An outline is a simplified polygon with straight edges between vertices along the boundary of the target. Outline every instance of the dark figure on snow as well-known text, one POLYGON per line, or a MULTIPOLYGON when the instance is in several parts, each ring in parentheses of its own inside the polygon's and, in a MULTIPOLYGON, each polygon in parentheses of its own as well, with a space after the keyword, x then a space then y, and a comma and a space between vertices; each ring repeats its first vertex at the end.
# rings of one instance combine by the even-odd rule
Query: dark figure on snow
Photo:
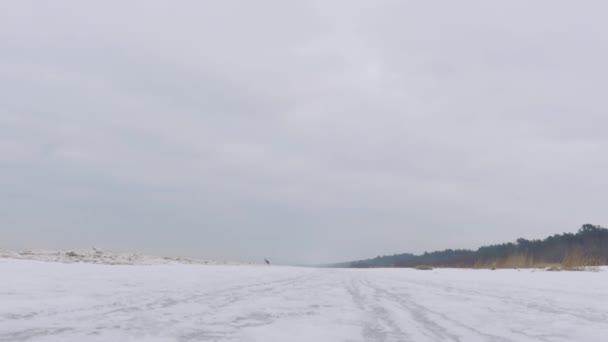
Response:
POLYGON ((265 259, 266 264, 269 265, 270 265, 270 263, 268 259, 265 259))

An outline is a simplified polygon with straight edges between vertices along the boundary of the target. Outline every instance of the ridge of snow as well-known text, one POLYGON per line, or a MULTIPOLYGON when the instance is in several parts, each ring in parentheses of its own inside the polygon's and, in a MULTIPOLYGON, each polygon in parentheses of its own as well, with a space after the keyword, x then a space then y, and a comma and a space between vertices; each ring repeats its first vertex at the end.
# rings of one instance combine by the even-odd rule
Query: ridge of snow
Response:
POLYGON ((203 260, 191 258, 177 257, 163 257, 146 255, 139 253, 116 252, 108 251, 93 247, 89 249, 65 250, 48 250, 36 249, 20 251, 4 251, 0 250, 0 258, 43 261, 50 262, 73 263, 87 263, 117 265, 146 265, 169 264, 175 263, 184 264, 225 265, 230 265, 253 264, 212 260, 203 260))

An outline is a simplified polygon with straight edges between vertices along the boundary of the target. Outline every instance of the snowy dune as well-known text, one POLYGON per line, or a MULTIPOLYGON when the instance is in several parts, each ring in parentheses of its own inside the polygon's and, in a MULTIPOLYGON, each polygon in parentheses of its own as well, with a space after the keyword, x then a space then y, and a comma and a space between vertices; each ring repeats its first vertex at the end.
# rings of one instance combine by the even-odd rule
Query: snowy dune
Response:
POLYGON ((117 265, 145 265, 175 263, 198 264, 237 264, 239 263, 211 260, 203 260, 188 258, 161 257, 144 255, 139 253, 122 253, 94 248, 86 249, 63 251, 59 250, 30 250, 18 252, 8 251, 0 251, 0 258, 22 259, 29 260, 48 261, 70 263, 84 262, 90 263, 117 265))
POLYGON ((606 341, 608 332, 608 272, 554 272, 523 270, 471 270, 445 269, 426 271, 407 269, 322 269, 267 266, 235 266, 171 264, 151 265, 108 265, 77 263, 71 264, 28 260, 0 259, 0 341, 307 341, 606 341))

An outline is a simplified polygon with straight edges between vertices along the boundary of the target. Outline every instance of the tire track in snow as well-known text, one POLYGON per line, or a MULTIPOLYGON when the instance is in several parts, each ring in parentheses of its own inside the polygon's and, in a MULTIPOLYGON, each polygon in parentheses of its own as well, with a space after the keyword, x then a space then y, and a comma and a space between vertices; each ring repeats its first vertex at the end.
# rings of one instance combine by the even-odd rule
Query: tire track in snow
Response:
POLYGON ((410 337, 400 328, 398 323, 392 318, 390 313, 374 299, 367 296, 362 292, 364 281, 357 277, 353 277, 345 286, 352 298, 355 305, 366 314, 366 318, 362 323, 362 333, 365 341, 374 341, 399 342, 412 341, 410 337))
POLYGON ((416 302, 408 294, 392 292, 386 289, 372 284, 370 280, 365 280, 365 285, 375 292, 378 301, 384 299, 387 301, 398 304, 400 308, 408 312, 415 321, 428 333, 427 336, 435 341, 455 341, 457 342, 464 341, 447 327, 439 323, 443 321, 459 327, 469 331, 481 338, 487 341, 498 342, 505 342, 510 340, 505 338, 483 332, 447 316, 442 313, 434 311, 416 302))
MULTIPOLYGON (((253 282, 249 284, 226 287, 218 290, 190 292, 182 295, 159 296, 157 291, 140 295, 125 297, 127 303, 121 300, 74 309, 39 312, 26 315, 4 315, 5 321, 28 319, 32 322, 46 322, 42 324, 32 324, 38 327, 8 332, 0 335, 0 342, 9 341, 27 341, 41 337, 79 330, 78 328, 43 328, 37 325, 48 326, 50 320, 52 327, 61 322, 78 322, 82 325, 95 327, 88 333, 94 335, 101 331, 123 330, 127 329, 131 332, 145 334, 151 329, 160 330, 169 330, 180 321, 199 321, 214 316, 239 302, 266 296, 279 296, 280 292, 293 288, 295 284, 305 284, 312 274, 306 274, 298 276, 282 278, 274 280, 253 282), (164 313, 180 305, 193 305, 200 305, 200 309, 189 314, 168 314, 172 319, 166 320, 162 319, 164 313), (155 317, 150 322, 140 316, 155 317), (106 321, 101 324, 94 324, 96 323, 106 321)), ((208 324, 204 327, 179 334, 178 341, 190 341, 201 340, 210 341, 228 338, 242 328, 253 326, 271 324, 277 317, 256 311, 248 317, 244 316, 208 324), (218 333, 208 328, 221 327, 226 332, 218 333)))
MULTIPOLYGON (((607 323, 608 316, 605 312, 593 311, 571 306, 560 306, 543 292, 538 295, 530 295, 537 293, 538 289, 526 288, 522 298, 518 298, 517 293, 505 294, 499 289, 474 289, 455 287, 434 282, 406 279, 401 280, 411 287, 413 292, 433 293, 438 299, 443 300, 450 298, 455 302, 469 301, 474 300, 480 303, 491 301, 493 303, 487 310, 506 319, 514 312, 513 308, 517 308, 521 312, 529 314, 536 312, 538 317, 548 317, 555 316, 555 320, 563 320, 562 315, 578 321, 580 325, 607 323), (509 308, 509 311, 497 310, 497 308, 509 308), (454 297, 455 293, 459 297, 454 297)), ((401 296, 401 302, 407 301, 410 305, 419 306, 434 316, 472 332, 490 341, 512 341, 510 339, 486 333, 441 312, 427 308, 411 300, 410 296, 406 294, 391 292, 390 287, 385 289, 377 288, 383 291, 401 296)), ((521 329, 507 329, 511 334, 522 336, 517 340, 536 341, 553 341, 557 339, 566 339, 566 336, 556 333, 548 334, 529 333, 521 329)))

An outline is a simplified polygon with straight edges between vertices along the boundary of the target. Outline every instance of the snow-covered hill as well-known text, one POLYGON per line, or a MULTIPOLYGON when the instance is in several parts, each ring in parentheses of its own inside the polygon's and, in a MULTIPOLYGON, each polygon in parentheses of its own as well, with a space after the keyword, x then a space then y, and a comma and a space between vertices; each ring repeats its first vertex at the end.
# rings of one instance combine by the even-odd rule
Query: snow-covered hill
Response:
POLYGON ((18 252, 6 251, 0 251, 0 258, 23 259, 29 260, 46 261, 69 263, 73 263, 77 262, 103 264, 118 265, 148 265, 174 263, 197 264, 239 264, 234 262, 219 261, 213 260, 201 260, 189 258, 183 258, 161 257, 145 255, 137 253, 122 253, 102 250, 97 248, 84 249, 64 251, 56 250, 30 250, 18 252))
POLYGON ((148 341, 152 342, 185 341, 303 341, 307 342, 344 341, 605 341, 608 334, 608 272, 556 272, 521 270, 479 270, 445 269, 426 271, 407 269, 323 269, 265 266, 211 266, 175 263, 141 266, 121 266, 80 263, 59 263, 3 258, 0 263, 0 341, 68 342, 73 341, 148 341))

